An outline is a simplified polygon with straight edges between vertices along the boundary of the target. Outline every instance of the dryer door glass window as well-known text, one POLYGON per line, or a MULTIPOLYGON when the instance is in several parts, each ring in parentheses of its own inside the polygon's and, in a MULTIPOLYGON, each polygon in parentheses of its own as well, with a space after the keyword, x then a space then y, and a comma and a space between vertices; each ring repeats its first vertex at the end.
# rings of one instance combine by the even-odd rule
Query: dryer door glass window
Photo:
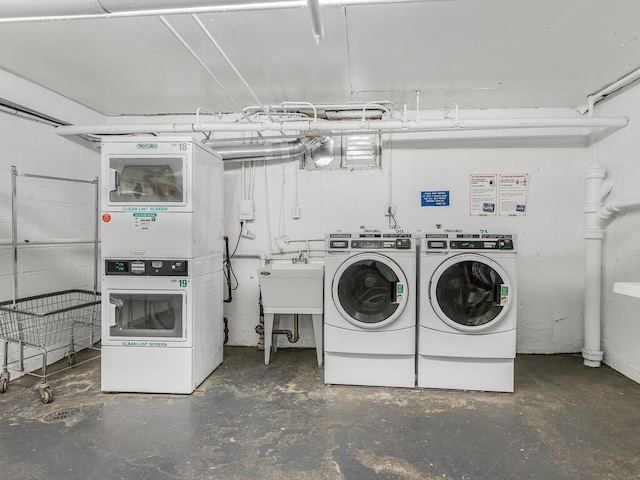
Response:
POLYGON ((400 280, 394 271, 384 263, 374 260, 368 259, 358 261, 347 267, 340 277, 337 290, 339 302, 346 313, 356 321, 369 324, 376 324, 384 321, 393 315, 399 307, 397 300, 397 285, 400 280))
POLYGON ((115 316, 111 319, 112 325, 109 332, 112 337, 146 337, 181 338, 183 334, 184 311, 182 294, 128 293, 111 293, 108 298, 115 316))
POLYGON ((109 195, 110 202, 134 204, 147 203, 183 203, 185 197, 183 177, 183 158, 111 158, 109 162, 111 181, 109 195))
POLYGON ((438 304, 444 314, 455 323, 469 327, 485 325, 498 317, 504 307, 500 305, 500 292, 501 286, 504 282, 498 272, 490 266, 480 261, 461 261, 450 266, 441 274, 437 281, 436 296, 438 304))

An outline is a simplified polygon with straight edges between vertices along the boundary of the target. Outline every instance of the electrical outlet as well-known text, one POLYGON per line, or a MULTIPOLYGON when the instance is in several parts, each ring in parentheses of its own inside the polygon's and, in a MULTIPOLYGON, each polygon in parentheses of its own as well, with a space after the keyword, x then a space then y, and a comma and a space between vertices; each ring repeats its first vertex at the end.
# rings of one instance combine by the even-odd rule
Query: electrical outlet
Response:
POLYGON ((299 219, 301 216, 301 210, 299 206, 294 206, 293 208, 292 206, 292 210, 291 214, 293 219, 299 219))
POLYGON ((394 204, 390 203, 389 203, 384 206, 384 216, 391 217, 389 216, 395 215, 396 211, 396 208, 394 204))
POLYGON ((245 221, 250 221, 254 220, 254 201, 251 199, 244 199, 239 201, 239 219, 245 221))

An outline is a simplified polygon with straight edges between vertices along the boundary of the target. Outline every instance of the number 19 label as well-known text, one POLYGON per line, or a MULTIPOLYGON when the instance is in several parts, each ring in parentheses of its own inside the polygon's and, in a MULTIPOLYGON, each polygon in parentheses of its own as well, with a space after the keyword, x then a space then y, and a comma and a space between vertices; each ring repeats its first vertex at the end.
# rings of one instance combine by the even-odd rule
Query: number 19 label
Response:
POLYGON ((178 281, 179 287, 186 288, 188 285, 188 280, 184 279, 181 279, 178 281))

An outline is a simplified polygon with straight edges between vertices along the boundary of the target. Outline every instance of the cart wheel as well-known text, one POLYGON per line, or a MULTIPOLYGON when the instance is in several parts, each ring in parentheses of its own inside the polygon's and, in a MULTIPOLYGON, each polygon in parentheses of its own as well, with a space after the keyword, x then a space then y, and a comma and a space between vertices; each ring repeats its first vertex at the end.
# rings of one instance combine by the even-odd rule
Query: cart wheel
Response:
POLYGON ((77 358, 76 357, 76 353, 74 352, 70 352, 68 355, 68 363, 70 366, 74 366, 76 363, 77 358))
POLYGON ((41 398, 42 402, 46 404, 50 403, 53 399, 53 393, 51 387, 47 386, 42 389, 41 394, 41 398))
POLYGON ((1 378, 0 379, 0 393, 5 393, 8 389, 8 378, 4 377, 3 377, 1 378))

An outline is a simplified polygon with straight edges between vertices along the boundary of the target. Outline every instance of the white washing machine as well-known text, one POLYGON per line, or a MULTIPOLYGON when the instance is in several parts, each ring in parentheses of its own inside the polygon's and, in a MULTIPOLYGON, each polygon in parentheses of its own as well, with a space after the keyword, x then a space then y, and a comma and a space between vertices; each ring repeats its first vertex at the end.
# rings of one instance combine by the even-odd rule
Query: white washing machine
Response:
POLYGON ((331 233, 326 235, 325 274, 324 341, 325 384, 333 384, 409 387, 415 387, 416 319, 416 244, 411 235, 397 232, 363 231, 356 233, 331 233))
POLYGON ((102 142, 102 258, 193 258, 218 253, 222 262, 223 232, 223 167, 221 157, 205 146, 189 137, 142 137, 112 137, 102 142))
POLYGON ((503 235, 447 233, 435 233, 420 235, 419 272, 419 319, 417 369, 418 387, 514 392, 514 361, 516 349, 517 286, 517 252, 515 235, 503 235))
POLYGON ((101 391, 190 394, 223 361, 223 274, 219 258, 215 255, 191 260, 159 259, 105 259, 102 287, 102 346, 101 391))

